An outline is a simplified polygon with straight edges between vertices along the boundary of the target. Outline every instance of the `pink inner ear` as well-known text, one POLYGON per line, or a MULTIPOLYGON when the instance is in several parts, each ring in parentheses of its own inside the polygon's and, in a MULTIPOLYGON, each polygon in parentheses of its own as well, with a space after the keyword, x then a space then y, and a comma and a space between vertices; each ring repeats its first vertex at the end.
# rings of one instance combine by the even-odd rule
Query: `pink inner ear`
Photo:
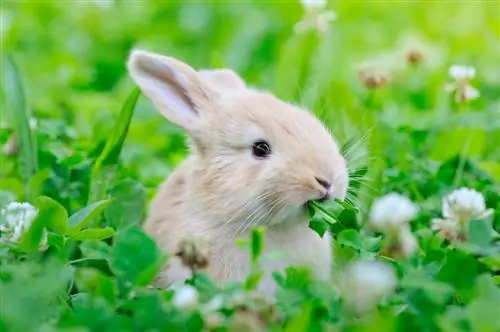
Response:
MULTIPOLYGON (((141 69, 146 72, 157 81, 163 83, 158 85, 159 89, 170 89, 175 91, 176 96, 171 96, 173 100, 175 98, 179 98, 196 114, 198 114, 198 111, 195 106, 188 94, 187 87, 188 81, 181 75, 176 74, 173 70, 164 64, 160 62, 152 61, 154 62, 150 62, 140 63, 141 69)), ((172 94, 167 91, 164 91, 165 93, 172 94)))
POLYGON ((179 97, 188 105, 192 112, 198 115, 199 113, 195 105, 192 100, 189 96, 187 90, 178 82, 179 80, 176 81, 170 78, 166 78, 167 84, 174 85, 175 85, 178 90, 179 97))

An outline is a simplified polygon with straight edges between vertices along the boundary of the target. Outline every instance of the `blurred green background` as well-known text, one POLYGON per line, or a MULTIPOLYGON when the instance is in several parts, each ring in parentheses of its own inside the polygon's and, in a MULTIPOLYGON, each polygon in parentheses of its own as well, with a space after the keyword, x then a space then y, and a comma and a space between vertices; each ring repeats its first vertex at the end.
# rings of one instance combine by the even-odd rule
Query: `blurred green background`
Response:
MULTIPOLYGON (((441 162, 457 154, 475 158, 482 169, 499 179, 500 172, 500 1, 362 1, 340 0, 329 2, 328 7, 336 12, 337 18, 325 34, 314 31, 296 33, 293 26, 303 18, 304 10, 299 1, 3 1, 1 36, 4 54, 10 53, 18 66, 26 86, 27 100, 36 118, 50 164, 74 170, 85 169, 87 160, 100 150, 115 123, 120 108, 133 86, 125 70, 126 58, 132 48, 142 48, 180 58, 196 68, 231 66, 252 85, 271 90, 284 99, 301 104, 313 110, 325 120, 343 145, 355 142, 357 152, 349 155, 353 164, 360 160, 368 164, 374 178, 383 181, 395 164, 401 174, 417 174, 416 168, 432 169, 432 162, 441 162), (471 65, 477 69, 477 77, 472 83, 481 93, 480 98, 466 105, 457 105, 450 94, 444 91, 445 84, 451 82, 447 69, 453 64, 471 65), (390 83, 379 89, 367 89, 359 79, 355 65, 376 58, 380 66, 392 73, 390 83), (416 40, 427 57, 420 65, 407 64, 404 53, 416 40)), ((147 100, 141 96, 122 156, 121 173, 142 180, 152 193, 155 187, 185 155, 182 133, 159 115, 147 100)), ((2 156, 1 185, 22 195, 22 183, 11 176, 16 168, 14 159, 2 156)), ((9 119, 2 115, 0 143, 4 144, 9 138, 9 119)))

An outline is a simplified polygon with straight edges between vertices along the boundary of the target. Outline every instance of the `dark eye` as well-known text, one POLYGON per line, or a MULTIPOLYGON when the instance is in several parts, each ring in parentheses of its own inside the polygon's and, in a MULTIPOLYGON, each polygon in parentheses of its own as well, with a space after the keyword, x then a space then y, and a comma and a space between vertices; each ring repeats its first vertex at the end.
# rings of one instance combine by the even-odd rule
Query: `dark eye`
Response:
POLYGON ((271 148, 268 142, 264 140, 260 140, 255 142, 254 142, 252 146, 252 153, 255 157, 260 158, 265 158, 271 154, 271 148))

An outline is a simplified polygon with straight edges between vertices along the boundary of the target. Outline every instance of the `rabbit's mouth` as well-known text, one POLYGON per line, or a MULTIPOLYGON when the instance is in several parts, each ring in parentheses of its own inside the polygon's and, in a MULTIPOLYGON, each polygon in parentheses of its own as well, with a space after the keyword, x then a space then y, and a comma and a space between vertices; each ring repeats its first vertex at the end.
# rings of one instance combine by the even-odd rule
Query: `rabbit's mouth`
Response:
POLYGON ((332 195, 330 191, 326 191, 324 195, 316 198, 310 199, 303 204, 303 207, 307 209, 307 205, 311 203, 323 203, 332 199, 332 195))

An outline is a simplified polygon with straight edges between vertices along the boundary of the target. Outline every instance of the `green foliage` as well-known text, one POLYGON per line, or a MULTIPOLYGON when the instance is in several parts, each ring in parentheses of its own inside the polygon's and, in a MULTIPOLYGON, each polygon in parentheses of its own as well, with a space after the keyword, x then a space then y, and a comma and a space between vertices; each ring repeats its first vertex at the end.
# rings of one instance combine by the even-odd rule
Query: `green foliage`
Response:
POLYGON ((293 32, 304 11, 297 2, 89 1, 84 3, 7 1, 2 8, 2 46, 10 52, 3 60, 0 129, 0 331, 433 331, 500 332, 500 115, 500 92, 498 42, 500 38, 498 4, 490 1, 420 2, 330 1, 327 7, 335 10, 338 17, 327 32, 293 32), (248 253, 249 274, 244 280, 218 285, 205 273, 197 270, 184 284, 195 289, 197 299, 179 301, 176 288, 156 289, 152 286, 160 270, 171 261, 141 228, 151 198, 160 183, 187 154, 182 131, 164 119, 131 83, 126 72, 125 59, 134 46, 181 58, 197 68, 231 66, 252 85, 271 90, 283 99, 306 106, 323 120, 337 138, 350 170, 348 200, 308 204, 309 227, 323 237, 330 232, 335 260, 330 281, 316 281, 308 269, 294 265, 271 274, 277 285, 276 294, 263 294, 255 291, 265 275, 262 266, 274 256, 265 253, 265 228, 254 228, 242 246, 248 253), (421 209, 410 225, 419 247, 409 257, 394 257, 384 248, 387 237, 366 227, 373 198, 394 191, 409 197, 421 209), (385 262, 395 270, 397 289, 368 314, 359 314, 348 305, 349 295, 341 285, 347 265, 359 259, 373 259, 385 262), (431 228, 431 220, 443 217, 442 198, 463 185, 481 192, 493 214, 462 225, 464 233, 460 241, 449 240, 431 228), (481 92, 478 99, 459 104, 443 87, 452 81, 447 72, 452 63, 475 66, 478 75, 470 83, 481 92), (6 207, 15 202, 29 202, 39 210, 18 241, 8 242, 6 207), (378 88, 369 88, 354 66, 374 58, 381 58, 381 65, 392 69, 389 81, 378 88), (422 62, 410 62, 406 46, 414 36, 421 41, 422 62))
POLYGON ((25 184, 25 193, 28 197, 30 194, 28 183, 31 177, 35 176, 38 171, 37 146, 36 139, 30 128, 30 121, 32 120, 31 111, 25 99, 25 89, 21 81, 18 70, 12 58, 8 55, 3 61, 3 79, 5 104, 5 109, 9 112, 8 116, 13 125, 15 134, 17 138, 19 147, 19 157, 18 162, 20 174, 25 184))
POLYGON ((117 121, 117 127, 112 132, 112 136, 107 140, 103 150, 97 158, 92 169, 89 203, 100 199, 105 195, 104 191, 109 185, 111 183, 114 176, 114 170, 118 163, 120 154, 124 144, 130 125, 136 104, 140 93, 137 87, 128 97, 120 113, 120 115, 117 121))

